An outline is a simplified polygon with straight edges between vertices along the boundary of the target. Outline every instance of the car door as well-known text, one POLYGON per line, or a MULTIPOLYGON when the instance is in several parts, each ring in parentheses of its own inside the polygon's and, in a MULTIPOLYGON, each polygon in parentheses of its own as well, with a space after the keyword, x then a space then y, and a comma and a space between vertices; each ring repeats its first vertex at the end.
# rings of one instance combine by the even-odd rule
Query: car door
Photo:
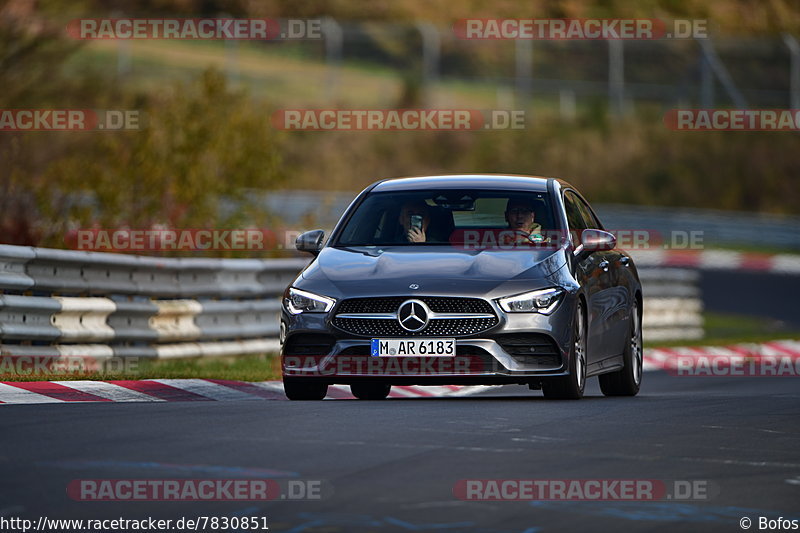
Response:
MULTIPOLYGON (((599 361, 605 357, 606 348, 602 347, 604 332, 604 323, 600 318, 602 314, 602 291, 609 286, 608 274, 600 264, 604 258, 601 252, 594 252, 575 265, 574 274, 577 280, 583 288, 587 301, 587 364, 590 365, 599 361)), ((584 229, 588 229, 588 224, 581 212, 580 201, 574 192, 566 190, 563 198, 571 239, 576 248, 581 242, 581 234, 584 229)))
MULTIPOLYGON (((598 352, 602 359, 622 354, 627 337, 629 304, 631 298, 625 285, 620 279, 620 267, 623 254, 616 248, 612 250, 594 252, 598 257, 598 265, 602 271, 600 278, 601 282, 595 298, 595 319, 601 336, 597 341, 598 352)), ((579 209, 586 224, 590 229, 604 229, 601 223, 585 200, 576 194, 579 209)))

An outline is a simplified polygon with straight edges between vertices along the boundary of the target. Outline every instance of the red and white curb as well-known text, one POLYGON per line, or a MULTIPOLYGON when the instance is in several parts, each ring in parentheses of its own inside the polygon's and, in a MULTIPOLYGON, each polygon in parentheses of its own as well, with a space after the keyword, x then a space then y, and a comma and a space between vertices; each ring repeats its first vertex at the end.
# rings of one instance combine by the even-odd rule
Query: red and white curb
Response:
MULTIPOLYGON (((0 382, 0 404, 28 404, 94 402, 171 402, 194 401, 243 401, 286 400, 282 383, 278 381, 268 382, 246 382, 222 380, 192 379, 150 379, 146 380, 114 381, 53 381, 31 382, 0 382)), ((389 397, 396 398, 414 398, 456 396, 466 396, 488 389, 484 386, 393 386, 389 397)), ((329 387, 327 399, 353 399, 349 386, 333 385, 329 387)))
MULTIPOLYGON (((109 381, 74 381, 0 382, 0 404, 78 403, 83 402, 173 402, 196 401, 249 401, 286 400, 281 381, 261 382, 247 382, 207 379, 148 379, 143 380, 109 381)), ((712 346, 661 348, 651 348, 644 351, 643 371, 674 370, 677 358, 694 357, 722 356, 734 361, 764 357, 788 357, 794 360, 800 360, 800 340, 782 340, 755 344, 739 344, 727 346, 712 346)), ((451 386, 393 386, 390 394, 391 398, 424 398, 469 396, 494 388, 494 386, 451 386)), ((353 399, 348 386, 341 385, 329 386, 327 399, 353 399)))
POLYGON ((782 340, 762 343, 748 343, 723 346, 704 346, 644 349, 643 371, 672 370, 677 368, 678 359, 710 357, 722 357, 731 363, 740 363, 747 360, 755 360, 766 357, 788 358, 794 361, 800 360, 800 341, 792 340, 782 340))
POLYGON ((673 250, 651 249, 649 250, 628 250, 638 267, 674 267, 691 268, 705 270, 730 270, 764 272, 779 274, 800 275, 800 254, 766 254, 719 250, 673 250))

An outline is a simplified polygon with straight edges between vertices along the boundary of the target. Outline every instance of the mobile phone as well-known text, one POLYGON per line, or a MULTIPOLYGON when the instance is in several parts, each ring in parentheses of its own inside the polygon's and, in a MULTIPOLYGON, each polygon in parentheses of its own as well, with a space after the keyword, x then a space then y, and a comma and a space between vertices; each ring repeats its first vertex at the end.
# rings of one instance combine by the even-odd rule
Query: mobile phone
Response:
POLYGON ((411 215, 410 218, 410 226, 421 230, 422 229, 422 225, 423 219, 422 215, 411 215))

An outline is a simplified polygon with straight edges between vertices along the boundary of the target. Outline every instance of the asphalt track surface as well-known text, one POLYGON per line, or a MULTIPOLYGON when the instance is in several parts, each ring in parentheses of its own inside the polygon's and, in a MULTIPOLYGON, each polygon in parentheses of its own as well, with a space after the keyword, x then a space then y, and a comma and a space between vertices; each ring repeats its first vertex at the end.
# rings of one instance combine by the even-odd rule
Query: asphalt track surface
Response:
POLYGON ((636 398, 604 398, 593 378, 583 401, 548 401, 523 387, 502 387, 473 397, 391 399, 384 401, 330 400, 319 402, 78 403, 5 406, 0 413, 0 516, 67 518, 118 518, 202 516, 265 516, 271 531, 346 532, 444 531, 450 532, 619 531, 742 531, 738 522, 746 515, 753 521, 752 530, 758 530, 758 517, 800 519, 800 381, 796 378, 674 377, 662 372, 646 373, 643 391, 636 398), (263 477, 272 471, 276 479, 324 480, 326 495, 319 501, 222 502, 85 502, 68 499, 65 486, 73 479, 149 479, 263 477), (567 479, 663 480, 702 481, 708 492, 705 500, 621 501, 461 501, 452 494, 458 479, 567 479))

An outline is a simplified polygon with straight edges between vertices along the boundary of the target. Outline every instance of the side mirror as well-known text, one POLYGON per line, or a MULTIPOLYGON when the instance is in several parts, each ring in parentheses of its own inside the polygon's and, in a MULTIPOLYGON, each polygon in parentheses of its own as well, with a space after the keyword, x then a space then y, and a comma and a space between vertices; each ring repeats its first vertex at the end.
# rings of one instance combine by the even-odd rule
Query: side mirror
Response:
POLYGON ((575 249, 574 254, 578 262, 581 261, 596 251, 603 251, 615 249, 616 244, 616 239, 614 235, 608 232, 596 229, 584 229, 581 235, 581 239, 582 243, 575 249))
POLYGON ((318 255, 322 247, 324 236, 324 230, 318 229, 303 233, 297 237, 295 244, 298 251, 308 252, 315 256, 318 255))

